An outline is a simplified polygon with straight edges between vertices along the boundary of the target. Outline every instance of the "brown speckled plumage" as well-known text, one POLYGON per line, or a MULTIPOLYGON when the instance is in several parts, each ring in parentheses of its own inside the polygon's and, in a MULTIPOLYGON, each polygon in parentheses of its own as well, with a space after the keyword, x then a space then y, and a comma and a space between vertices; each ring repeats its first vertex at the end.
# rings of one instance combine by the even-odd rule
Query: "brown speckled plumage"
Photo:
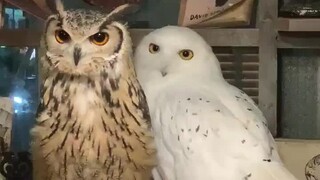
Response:
MULTIPOLYGON (((35 127, 31 131, 33 140, 32 147, 34 170, 34 179, 39 180, 75 180, 82 179, 89 180, 93 179, 102 180, 151 180, 151 170, 156 165, 154 144, 150 126, 150 116, 145 96, 136 77, 131 60, 132 56, 131 39, 125 27, 119 23, 104 19, 91 21, 95 24, 99 24, 99 28, 108 28, 110 36, 115 34, 118 41, 110 39, 109 47, 96 51, 104 51, 106 55, 100 57, 85 51, 88 55, 87 60, 79 60, 87 62, 76 67, 66 60, 69 56, 58 50, 50 39, 50 29, 54 24, 67 29, 66 25, 60 25, 72 20, 69 16, 64 16, 60 11, 60 15, 49 16, 45 37, 47 52, 42 60, 48 69, 48 75, 44 81, 41 94, 42 98, 38 110, 38 115, 35 127), (67 21, 63 17, 69 17, 67 21)), ((80 16, 89 16, 92 12, 81 11, 80 16)), ((73 38, 85 32, 73 33, 73 38)), ((74 20, 79 22, 79 16, 74 20)), ((88 31, 92 30, 86 25, 88 31)), ((71 30, 75 26, 69 26, 71 30)))

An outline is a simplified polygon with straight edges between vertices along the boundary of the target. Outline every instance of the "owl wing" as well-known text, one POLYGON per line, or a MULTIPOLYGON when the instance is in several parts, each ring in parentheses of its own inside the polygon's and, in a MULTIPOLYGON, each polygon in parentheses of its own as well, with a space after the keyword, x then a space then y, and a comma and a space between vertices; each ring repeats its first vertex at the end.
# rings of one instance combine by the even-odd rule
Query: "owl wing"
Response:
POLYGON ((265 146, 264 148, 268 151, 275 150, 272 154, 272 158, 281 161, 278 152, 276 151, 277 147, 273 137, 268 128, 268 123, 266 119, 261 111, 253 100, 248 95, 238 88, 228 84, 227 86, 222 86, 223 89, 221 89, 222 95, 217 96, 223 105, 229 108, 230 111, 247 127, 249 131, 260 139, 260 140, 265 142, 265 146))
POLYGON ((207 99, 194 96, 192 97, 184 97, 178 100, 176 105, 165 107, 161 118, 169 119, 166 124, 162 122, 163 135, 167 142, 166 146, 175 156, 180 158, 175 158, 176 176, 180 179, 231 179, 249 176, 256 177, 255 172, 259 173, 263 172, 266 178, 272 180, 279 180, 286 176, 281 176, 281 178, 274 178, 273 171, 269 172, 268 169, 271 164, 277 165, 277 168, 282 166, 281 162, 273 158, 270 151, 270 145, 265 140, 267 129, 261 122, 247 126, 235 116, 233 112, 221 102, 219 98, 213 98, 207 99), (224 168, 224 165, 232 163, 235 168, 232 170, 224 168), (255 166, 262 168, 256 171, 255 166), (257 132, 264 135, 257 135, 257 132), (179 169, 184 169, 180 173, 179 169))

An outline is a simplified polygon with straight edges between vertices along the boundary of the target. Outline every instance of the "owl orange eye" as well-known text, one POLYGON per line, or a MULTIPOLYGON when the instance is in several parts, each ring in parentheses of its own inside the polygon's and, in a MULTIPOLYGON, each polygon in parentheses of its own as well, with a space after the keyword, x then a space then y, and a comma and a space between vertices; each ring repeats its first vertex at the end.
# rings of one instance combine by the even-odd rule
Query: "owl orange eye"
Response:
POLYGON ((60 30, 56 30, 55 33, 55 37, 57 42, 61 44, 68 42, 71 38, 70 38, 69 34, 65 31, 61 29, 60 30))
POLYGON ((157 45, 152 43, 149 45, 149 52, 153 54, 157 53, 160 49, 161 48, 157 45))
POLYGON ((101 46, 105 45, 108 41, 109 39, 109 35, 107 33, 101 32, 99 32, 95 34, 90 37, 90 41, 95 44, 99 46, 101 46))

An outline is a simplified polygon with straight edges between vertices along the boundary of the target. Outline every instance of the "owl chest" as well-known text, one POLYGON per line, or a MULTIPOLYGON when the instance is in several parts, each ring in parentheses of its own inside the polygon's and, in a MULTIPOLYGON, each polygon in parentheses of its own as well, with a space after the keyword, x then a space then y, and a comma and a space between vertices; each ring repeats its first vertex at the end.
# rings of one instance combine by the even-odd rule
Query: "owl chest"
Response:
POLYGON ((78 149, 80 153, 84 149, 91 149, 88 147, 95 147, 95 143, 99 142, 101 138, 106 136, 105 132, 103 128, 102 119, 110 119, 106 111, 104 110, 106 106, 104 101, 96 90, 88 88, 84 86, 79 85, 76 87, 71 86, 68 92, 55 88, 53 91, 53 95, 49 101, 49 105, 47 111, 50 116, 50 120, 47 121, 44 129, 42 129, 48 133, 41 133, 45 135, 44 139, 48 142, 48 146, 55 147, 60 147, 60 149, 67 148, 71 153, 71 149, 78 149), (59 105, 56 105, 57 101, 59 105))
POLYGON ((81 92, 75 94, 72 98, 71 107, 68 109, 71 114, 72 119, 78 121, 82 123, 84 127, 90 126, 94 124, 94 122, 101 118, 102 115, 105 115, 105 112, 103 111, 104 103, 99 96, 92 90, 89 90, 81 92))
POLYGON ((41 138, 42 150, 45 152, 50 152, 55 149, 55 154, 50 154, 51 161, 57 161, 56 168, 64 167, 60 164, 64 162, 64 154, 67 153, 69 163, 80 163, 83 161, 89 161, 93 163, 104 162, 106 158, 107 154, 103 154, 100 152, 108 152, 109 148, 113 143, 107 144, 106 140, 109 135, 103 128, 102 119, 110 119, 110 118, 104 109, 106 106, 101 98, 93 88, 92 90, 86 89, 82 89, 78 87, 76 93, 70 93, 68 97, 65 97, 67 93, 60 96, 55 96, 56 99, 62 99, 57 109, 52 108, 47 110, 52 112, 51 119, 47 122, 45 127, 40 129, 41 138))

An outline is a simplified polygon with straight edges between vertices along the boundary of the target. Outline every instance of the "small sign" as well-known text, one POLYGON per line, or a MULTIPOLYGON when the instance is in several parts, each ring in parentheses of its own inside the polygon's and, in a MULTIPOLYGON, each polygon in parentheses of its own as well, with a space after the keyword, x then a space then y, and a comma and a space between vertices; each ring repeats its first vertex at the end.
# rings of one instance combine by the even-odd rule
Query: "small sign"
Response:
POLYGON ((188 26, 200 23, 211 18, 215 17, 215 16, 220 14, 230 8, 245 0, 181 0, 179 17, 178 24, 178 25, 183 26, 188 26))

